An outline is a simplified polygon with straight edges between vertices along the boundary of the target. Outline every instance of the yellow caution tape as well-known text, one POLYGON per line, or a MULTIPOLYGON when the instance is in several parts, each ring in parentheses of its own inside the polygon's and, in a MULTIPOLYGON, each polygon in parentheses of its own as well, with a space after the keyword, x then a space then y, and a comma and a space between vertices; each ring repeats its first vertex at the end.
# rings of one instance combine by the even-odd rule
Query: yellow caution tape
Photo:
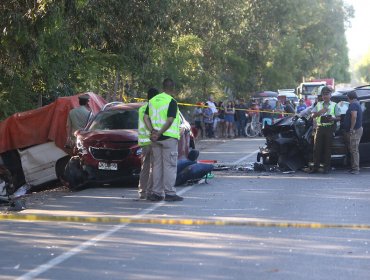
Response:
MULTIPOLYGON (((235 108, 235 110, 239 110, 246 111, 250 113, 254 112, 261 113, 266 113, 284 115, 295 115, 295 113, 289 113, 277 111, 258 110, 248 109, 243 109, 235 108)), ((179 102, 178 105, 194 107, 200 107, 205 108, 210 107, 206 105, 202 105, 187 103, 183 103, 179 102)), ((132 98, 138 101, 144 102, 147 100, 143 98, 132 98)), ((218 109, 222 109, 224 108, 216 107, 218 109)))
POLYGON ((102 223, 125 224, 145 224, 168 225, 177 225, 198 226, 202 225, 207 226, 236 226, 259 227, 290 228, 299 228, 322 229, 336 228, 339 229, 364 230, 370 230, 370 225, 364 224, 333 224, 311 223, 278 222, 247 221, 213 220, 187 219, 153 219, 121 217, 97 217, 75 216, 60 216, 38 215, 0 214, 0 221, 8 220, 15 221, 38 221, 61 222, 92 223, 102 223))

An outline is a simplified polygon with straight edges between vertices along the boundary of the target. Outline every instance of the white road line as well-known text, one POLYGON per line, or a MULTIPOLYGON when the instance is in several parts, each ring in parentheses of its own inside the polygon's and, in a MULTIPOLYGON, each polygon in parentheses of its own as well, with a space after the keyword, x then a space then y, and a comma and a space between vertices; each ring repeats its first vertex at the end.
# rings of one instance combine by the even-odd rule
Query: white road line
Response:
POLYGON ((260 150, 255 150, 257 151, 254 151, 250 154, 246 156, 245 156, 242 158, 234 162, 233 163, 233 164, 237 164, 244 161, 245 160, 251 157, 256 155, 259 151, 260 150))
MULTIPOLYGON (((87 241, 77 246, 55 258, 37 267, 17 278, 17 280, 30 280, 51 269, 57 265, 65 261, 75 255, 85 250, 85 249, 110 236, 119 230, 127 226, 128 223, 115 226, 111 229, 102 233, 87 241)), ((162 202, 157 203, 150 207, 141 211, 137 214, 132 217, 134 218, 139 218, 143 216, 152 212, 163 205, 166 202, 162 201, 162 202)), ((256 150, 250 154, 234 162, 235 165, 255 155, 259 150, 256 150)), ((188 186, 179 191, 178 194, 181 195, 191 190, 194 186, 188 186)))
MULTIPOLYGON (((44 264, 40 265, 34 269, 23 275, 17 278, 17 280, 30 280, 51 269, 57 265, 65 261, 75 255, 85 250, 85 249, 110 236, 119 230, 127 226, 129 224, 128 223, 115 226, 111 229, 98 235, 91 239, 77 246, 57 257, 51 260, 44 264)), ((157 203, 150 207, 141 211, 133 217, 139 218, 143 216, 152 212, 163 205, 166 202, 162 201, 162 202, 157 203)), ((180 196, 193 188, 195 186, 188 186, 177 192, 180 196)))

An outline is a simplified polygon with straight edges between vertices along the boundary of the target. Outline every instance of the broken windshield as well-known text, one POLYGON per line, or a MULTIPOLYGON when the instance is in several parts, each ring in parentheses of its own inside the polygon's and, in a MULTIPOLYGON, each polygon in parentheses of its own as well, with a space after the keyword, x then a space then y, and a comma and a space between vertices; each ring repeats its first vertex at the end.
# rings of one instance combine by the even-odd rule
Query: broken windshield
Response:
POLYGON ((109 111, 104 111, 98 114, 91 124, 87 129, 87 131, 102 130, 130 129, 138 129, 138 110, 111 110, 109 111))

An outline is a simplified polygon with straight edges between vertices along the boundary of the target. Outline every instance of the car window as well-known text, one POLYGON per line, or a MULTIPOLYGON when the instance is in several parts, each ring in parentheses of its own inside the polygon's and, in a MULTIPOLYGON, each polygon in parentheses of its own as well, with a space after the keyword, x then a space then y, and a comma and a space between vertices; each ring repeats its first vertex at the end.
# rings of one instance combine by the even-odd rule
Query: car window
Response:
POLYGON ((363 122, 365 122, 369 123, 370 121, 370 102, 368 101, 364 102, 361 102, 361 107, 363 111, 363 122))
POLYGON ((339 110, 340 108, 340 112, 341 116, 342 114, 346 114, 346 110, 347 111, 349 106, 349 102, 345 101, 339 101, 341 102, 337 103, 339 110))
POLYGON ((294 102, 298 102, 298 98, 296 97, 288 97, 289 100, 294 102))
POLYGON ((91 124, 88 128, 87 131, 102 130, 128 129, 138 129, 138 110, 129 110, 125 111, 123 110, 112 110, 110 111, 104 111, 98 114, 91 124))

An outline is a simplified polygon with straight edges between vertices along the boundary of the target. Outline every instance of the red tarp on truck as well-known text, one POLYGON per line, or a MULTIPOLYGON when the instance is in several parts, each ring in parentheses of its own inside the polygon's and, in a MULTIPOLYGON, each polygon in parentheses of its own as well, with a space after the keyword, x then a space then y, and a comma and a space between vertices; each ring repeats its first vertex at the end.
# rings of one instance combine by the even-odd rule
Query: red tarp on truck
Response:
MULTIPOLYGON (((79 106, 78 96, 81 94, 68 97, 60 97, 54 102, 46 106, 32 110, 15 114, 0 122, 0 153, 15 149, 22 148, 45 143, 53 140, 59 148, 63 149, 66 142, 66 124, 69 111, 74 108, 79 106)), ((90 99, 89 105, 95 115, 107 103, 102 97, 90 92, 88 92, 90 99)))

